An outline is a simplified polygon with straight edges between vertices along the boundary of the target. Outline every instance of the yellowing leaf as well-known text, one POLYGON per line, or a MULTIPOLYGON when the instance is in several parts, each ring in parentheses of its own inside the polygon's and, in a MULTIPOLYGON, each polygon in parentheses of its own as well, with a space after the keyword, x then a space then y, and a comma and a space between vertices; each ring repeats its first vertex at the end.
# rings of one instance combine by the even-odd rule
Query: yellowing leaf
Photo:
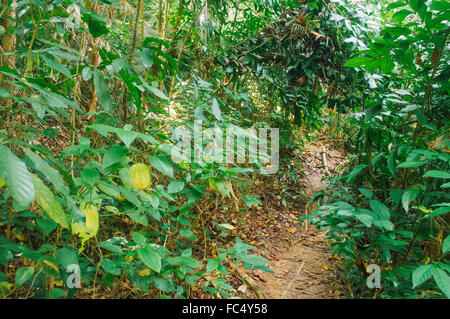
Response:
POLYGON ((131 182, 135 188, 143 189, 147 189, 151 184, 151 172, 150 168, 147 165, 140 163, 132 165, 129 171, 130 173, 130 178, 131 182))
POLYGON ((296 228, 294 227, 289 227, 291 228, 287 228, 287 231, 291 233, 295 233, 296 232, 296 228))
POLYGON ((116 196, 115 198, 119 201, 123 201, 127 198, 122 194, 119 195, 121 196, 116 196))
POLYGON ((23 241, 27 238, 26 237, 23 233, 18 233, 20 234, 15 234, 15 237, 21 241, 23 241))
POLYGON ((235 227, 229 224, 223 223, 225 224, 219 224, 219 226, 223 227, 229 230, 234 230, 235 228, 235 227))
POLYGON ((36 176, 37 175, 32 174, 32 180, 34 185, 35 193, 35 199, 38 204, 47 214, 51 219, 65 228, 68 229, 69 227, 66 215, 64 211, 54 197, 50 189, 43 183, 41 179, 36 176))
POLYGON ((139 272, 139 276, 144 277, 149 276, 151 272, 151 269, 145 269, 139 272))
POLYGON ((93 237, 98 233, 99 225, 99 217, 97 207, 91 204, 87 203, 80 204, 80 210, 84 213, 85 217, 85 225, 77 223, 72 223, 72 233, 77 234, 81 237, 82 245, 80 251, 84 250, 84 243, 88 240, 93 237))
POLYGON ((42 262, 55 270, 55 271, 59 272, 59 270, 57 266, 53 263, 47 260, 45 260, 42 262))
POLYGON ((0 188, 4 186, 5 185, 5 181, 4 180, 0 178, 0 188))

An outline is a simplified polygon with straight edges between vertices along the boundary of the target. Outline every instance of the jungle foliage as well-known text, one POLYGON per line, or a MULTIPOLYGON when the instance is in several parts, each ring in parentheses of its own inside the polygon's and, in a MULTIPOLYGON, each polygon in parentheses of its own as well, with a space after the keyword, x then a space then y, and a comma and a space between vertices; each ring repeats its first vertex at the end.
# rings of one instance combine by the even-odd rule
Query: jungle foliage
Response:
POLYGON ((354 154, 347 174, 334 179, 330 191, 315 195, 324 203, 311 218, 321 228, 329 229, 329 238, 334 252, 342 258, 342 271, 352 296, 391 298, 435 298, 450 297, 450 266, 448 255, 450 251, 449 222, 449 142, 449 79, 450 73, 448 44, 450 5, 445 1, 400 1, 387 4, 381 15, 382 21, 380 29, 368 35, 365 46, 361 46, 345 65, 356 70, 367 84, 355 82, 356 91, 353 98, 359 101, 356 111, 347 117, 348 124, 342 128, 348 147, 354 154), (366 289, 367 267, 370 263, 381 267, 382 289, 366 289))

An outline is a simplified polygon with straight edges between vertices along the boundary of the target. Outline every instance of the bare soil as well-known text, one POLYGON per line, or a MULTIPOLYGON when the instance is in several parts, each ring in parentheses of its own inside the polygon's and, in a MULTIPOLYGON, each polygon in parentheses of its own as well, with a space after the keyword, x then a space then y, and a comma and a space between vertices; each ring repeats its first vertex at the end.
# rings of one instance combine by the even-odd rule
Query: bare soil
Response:
MULTIPOLYGON (((341 298, 339 285, 334 274, 335 261, 331 255, 326 239, 326 232, 317 230, 306 222, 301 223, 296 220, 301 216, 310 213, 315 210, 314 203, 306 205, 311 195, 327 187, 327 182, 323 178, 336 172, 345 160, 343 152, 330 141, 324 138, 320 138, 307 145, 303 149, 285 168, 298 177, 284 181, 273 177, 267 177, 251 192, 261 195, 261 205, 251 209, 244 219, 244 224, 239 226, 239 235, 247 242, 256 246, 257 253, 269 259, 269 267, 275 272, 272 274, 256 270, 249 274, 252 280, 264 293, 266 298, 307 299, 341 298), (287 189, 292 198, 289 205, 280 204, 280 195, 287 189)), ((256 290, 248 280, 240 283, 239 290, 242 298, 257 298, 256 290)))

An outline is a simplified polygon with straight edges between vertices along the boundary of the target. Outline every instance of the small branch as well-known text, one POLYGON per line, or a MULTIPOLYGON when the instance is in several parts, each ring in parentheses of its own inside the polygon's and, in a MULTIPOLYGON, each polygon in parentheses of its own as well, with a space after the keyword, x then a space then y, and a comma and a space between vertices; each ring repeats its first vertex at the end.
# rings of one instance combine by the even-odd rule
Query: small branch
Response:
POLYGON ((227 262, 227 266, 237 273, 242 279, 246 281, 249 286, 254 290, 257 295, 259 299, 268 299, 268 297, 266 294, 258 284, 246 273, 238 267, 231 262, 227 262))

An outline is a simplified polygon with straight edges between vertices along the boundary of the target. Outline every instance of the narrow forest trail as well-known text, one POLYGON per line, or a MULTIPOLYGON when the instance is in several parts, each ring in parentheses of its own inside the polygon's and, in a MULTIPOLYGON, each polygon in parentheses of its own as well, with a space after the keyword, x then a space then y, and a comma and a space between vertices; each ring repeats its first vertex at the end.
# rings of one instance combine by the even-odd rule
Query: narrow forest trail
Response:
MULTIPOLYGON (((312 226, 299 226, 289 248, 280 252, 271 259, 269 265, 275 274, 266 274, 261 281, 261 287, 266 293, 269 298, 305 299, 316 298, 339 298, 339 291, 333 291, 333 280, 330 272, 332 260, 328 246, 325 240, 325 233, 317 230, 312 226)), ((327 149, 323 155, 324 147, 320 144, 308 144, 304 150, 304 168, 306 163, 313 164, 304 171, 308 173, 302 178, 304 193, 308 199, 315 193, 327 187, 327 183, 322 180, 327 171, 333 171, 341 156, 340 151, 335 149, 327 149), (327 167, 316 167, 317 160, 323 156, 327 156, 327 167)), ((312 207, 308 207, 308 213, 311 212, 312 207)))
MULTIPOLYGON (((315 204, 305 205, 313 194, 327 187, 327 182, 322 180, 322 178, 337 171, 345 161, 342 151, 326 138, 320 136, 312 142, 304 146, 302 151, 287 169, 299 174, 299 178, 294 183, 290 182, 288 187, 291 192, 295 192, 293 205, 286 206, 274 204, 274 194, 269 183, 265 183, 261 195, 265 200, 255 213, 251 214, 247 225, 249 229, 257 230, 257 234, 250 235, 253 240, 252 244, 257 246, 258 253, 266 257, 269 261, 269 266, 275 274, 268 273, 257 270, 252 272, 251 277, 268 298, 309 299, 340 298, 340 290, 336 279, 332 271, 334 262, 325 239, 326 235, 324 231, 317 231, 314 226, 305 223, 301 224, 295 220, 304 214, 308 214, 315 209, 315 204), (301 163, 301 170, 296 166, 294 162, 301 163), (267 230, 259 231, 262 226, 267 230), (266 212, 269 216, 264 218, 266 212)), ((284 181, 271 181, 280 183, 281 185, 274 185, 274 189, 279 189, 284 181)), ((247 298, 257 297, 246 293, 247 298)))

